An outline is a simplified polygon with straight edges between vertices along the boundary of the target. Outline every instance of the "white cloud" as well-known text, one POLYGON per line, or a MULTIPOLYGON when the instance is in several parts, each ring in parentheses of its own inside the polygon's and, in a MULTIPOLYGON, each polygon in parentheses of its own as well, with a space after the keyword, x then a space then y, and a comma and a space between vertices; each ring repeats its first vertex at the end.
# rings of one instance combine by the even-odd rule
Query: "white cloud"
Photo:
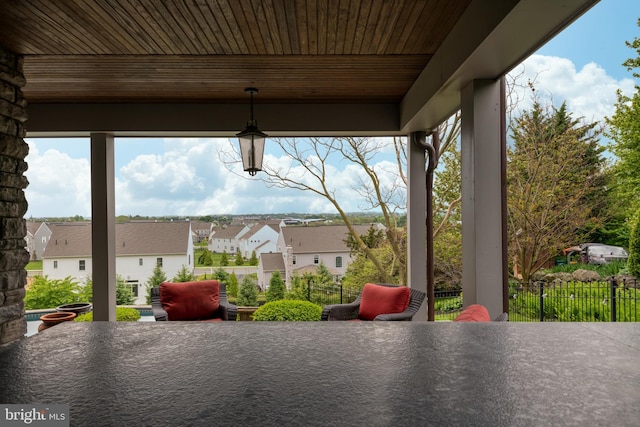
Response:
POLYGON ((541 102, 549 101, 558 106, 566 101, 568 111, 576 118, 582 117, 588 122, 599 122, 604 123, 604 117, 613 115, 615 111, 616 93, 618 89, 629 95, 634 92, 634 81, 630 79, 617 80, 607 74, 605 69, 593 62, 589 63, 578 71, 575 66, 569 59, 557 57, 537 55, 533 55, 512 71, 511 76, 517 76, 518 82, 513 88, 519 101, 517 110, 530 108, 532 104, 532 93, 526 84, 529 80, 534 84, 537 96, 541 102))
POLYGON ((29 204, 29 208, 26 217, 70 216, 81 215, 86 217, 90 215, 91 210, 90 193, 90 167, 89 160, 85 158, 73 158, 68 155, 57 150, 49 149, 43 152, 38 151, 37 143, 30 143, 30 152, 26 159, 29 168, 25 173, 29 181, 29 185, 25 191, 26 198, 29 204))

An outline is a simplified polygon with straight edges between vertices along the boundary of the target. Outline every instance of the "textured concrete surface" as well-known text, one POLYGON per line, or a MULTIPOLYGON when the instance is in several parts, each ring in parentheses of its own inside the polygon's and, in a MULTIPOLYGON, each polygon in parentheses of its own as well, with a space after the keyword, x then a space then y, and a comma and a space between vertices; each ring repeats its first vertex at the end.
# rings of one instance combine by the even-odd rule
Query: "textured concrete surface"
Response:
POLYGON ((250 426, 262 425, 295 426, 393 426, 454 425, 458 426, 553 425, 637 425, 640 415, 640 324, 504 323, 339 322, 279 323, 233 322, 210 324, 182 322, 92 323, 65 323, 0 349, 0 403, 63 403, 71 405, 71 425, 250 426))

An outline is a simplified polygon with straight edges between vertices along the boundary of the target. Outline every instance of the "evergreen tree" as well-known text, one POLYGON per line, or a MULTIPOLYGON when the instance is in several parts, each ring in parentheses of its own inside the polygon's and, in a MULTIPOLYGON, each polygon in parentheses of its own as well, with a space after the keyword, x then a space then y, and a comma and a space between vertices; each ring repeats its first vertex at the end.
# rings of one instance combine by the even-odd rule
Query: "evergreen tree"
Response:
POLYGON ((285 298, 286 288, 285 282, 282 279, 279 271, 275 271, 272 275, 270 280, 269 287, 266 293, 266 302, 280 300, 285 298))
POLYGON ((544 108, 536 101, 531 110, 523 112, 521 116, 515 119, 511 126, 514 143, 507 148, 507 174, 509 253, 519 270, 524 282, 528 282, 532 273, 541 267, 560 250, 582 240, 589 226, 593 228, 598 224, 597 213, 601 210, 606 199, 603 195, 603 186, 605 161, 601 156, 602 150, 598 138, 601 133, 596 127, 597 123, 582 124, 580 120, 573 119, 564 104, 558 109, 552 106, 544 108))
POLYGON ((238 297, 238 280, 236 275, 233 271, 229 276, 228 280, 226 283, 226 288, 228 296, 238 297))
POLYGON ((172 279, 173 282, 187 282, 194 281, 196 280, 194 275, 193 272, 189 271, 185 265, 182 265, 180 270, 178 272, 172 279))
POLYGON ((151 277, 147 281, 147 295, 146 300, 147 304, 151 304, 151 288, 159 286, 162 282, 168 281, 166 275, 160 266, 157 265, 154 269, 151 277))
POLYGON ((228 266, 229 264, 229 256, 225 249, 221 255, 220 264, 222 266, 228 266))
POLYGON ((208 249, 204 249, 200 254, 198 258, 198 264, 204 266, 212 266, 213 264, 213 254, 208 249))
POLYGON ((249 265, 253 266, 257 266, 259 262, 257 255, 255 250, 253 251, 252 252, 251 257, 249 261, 249 265))
POLYGON ((240 266, 244 265, 244 259, 239 248, 238 248, 235 255, 235 265, 240 266))
POLYGON ((308 287, 307 283, 300 275, 294 274, 291 279, 291 286, 290 290, 286 293, 286 299, 295 300, 301 300, 308 301, 308 287))
POLYGON ((249 275, 245 275, 242 280, 236 302, 238 306, 256 306, 257 304, 259 293, 255 282, 249 275))

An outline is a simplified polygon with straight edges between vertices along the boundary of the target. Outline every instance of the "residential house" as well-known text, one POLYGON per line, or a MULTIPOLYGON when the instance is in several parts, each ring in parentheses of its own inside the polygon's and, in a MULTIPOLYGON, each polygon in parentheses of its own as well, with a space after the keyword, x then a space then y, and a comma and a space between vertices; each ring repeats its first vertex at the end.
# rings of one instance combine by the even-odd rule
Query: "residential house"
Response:
MULTIPOLYGON (((337 225, 323 225, 321 226, 306 226, 282 227, 278 238, 277 249, 281 254, 285 267, 285 274, 284 279, 288 288, 291 283, 291 279, 294 274, 302 275, 306 272, 314 273, 319 265, 323 264, 334 276, 337 282, 345 275, 347 267, 352 260, 350 250, 345 241, 349 233, 347 226, 337 225)), ((358 234, 366 234, 371 225, 360 225, 355 227, 358 234)), ((375 226, 382 227, 380 224, 375 226)))
POLYGON ((26 248, 29 252, 31 261, 41 260, 43 252, 51 236, 51 230, 49 226, 46 222, 38 221, 26 221, 27 229, 27 233, 25 237, 26 244, 26 248))
POLYGON ((218 228, 213 228, 208 243, 208 249, 212 252, 219 253, 226 252, 231 255, 235 254, 240 246, 240 237, 249 231, 250 227, 247 225, 242 224, 240 225, 230 225, 218 228))
POLYGON ((276 252, 277 250, 277 242, 280 230, 280 220, 266 220, 255 224, 239 238, 239 245, 242 255, 246 258, 250 257, 255 250, 257 256, 260 256, 260 254, 276 252))
POLYGON ((203 241, 208 241, 211 234, 213 228, 213 224, 209 222, 197 221, 191 221, 191 226, 194 243, 199 243, 203 241))
POLYGON ((277 270, 284 281, 286 274, 284 259, 281 253, 263 253, 259 255, 258 274, 258 286, 264 290, 268 289, 272 276, 277 270))
MULTIPOLYGON (((136 299, 135 304, 146 304, 146 282, 151 276, 156 265, 160 266, 169 280, 184 266, 191 272, 194 268, 194 254, 190 223, 185 220, 175 222, 139 222, 117 223, 115 229, 116 274, 123 278, 131 287, 136 299)), ((51 224, 52 236, 43 254, 43 274, 51 278, 61 279, 70 276, 83 283, 92 276, 91 237, 91 227, 89 222, 79 223, 51 224)))

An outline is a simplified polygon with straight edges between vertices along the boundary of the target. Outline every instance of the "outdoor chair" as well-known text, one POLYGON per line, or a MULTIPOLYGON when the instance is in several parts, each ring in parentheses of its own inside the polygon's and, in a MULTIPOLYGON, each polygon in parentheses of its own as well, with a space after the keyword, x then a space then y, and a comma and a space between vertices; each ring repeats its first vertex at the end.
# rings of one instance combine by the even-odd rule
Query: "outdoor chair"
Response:
POLYGON ((420 290, 388 284, 374 284, 368 283, 354 302, 347 304, 328 305, 324 307, 321 317, 322 321, 339 320, 365 321, 369 320, 384 321, 411 321, 425 299, 426 294, 420 290))
MULTIPOLYGON (((490 315, 486 307, 482 305, 478 304, 471 304, 463 309, 461 313, 454 319, 454 322, 490 322, 491 320, 490 315)), ((504 312, 497 316, 493 321, 501 322, 508 321, 508 313, 504 312)))
POLYGON ((152 310, 156 321, 236 321, 237 307, 227 301, 226 286, 216 280, 197 281, 180 283, 164 282, 158 287, 151 288, 152 310))

